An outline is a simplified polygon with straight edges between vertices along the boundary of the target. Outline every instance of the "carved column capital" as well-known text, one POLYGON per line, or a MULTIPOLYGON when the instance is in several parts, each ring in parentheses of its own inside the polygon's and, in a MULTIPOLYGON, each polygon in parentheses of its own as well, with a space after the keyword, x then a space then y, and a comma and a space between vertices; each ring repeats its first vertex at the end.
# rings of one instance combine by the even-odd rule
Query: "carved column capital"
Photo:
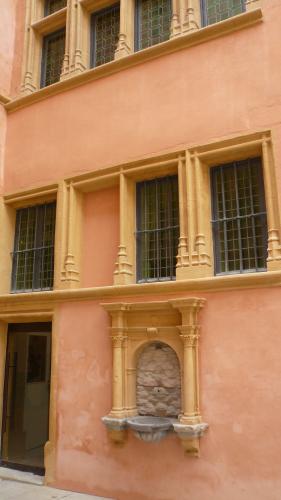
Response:
POLYGON ((124 342, 125 341, 127 337, 126 337, 122 335, 117 335, 119 334, 111 336, 111 337, 113 348, 121 348, 123 346, 124 342))

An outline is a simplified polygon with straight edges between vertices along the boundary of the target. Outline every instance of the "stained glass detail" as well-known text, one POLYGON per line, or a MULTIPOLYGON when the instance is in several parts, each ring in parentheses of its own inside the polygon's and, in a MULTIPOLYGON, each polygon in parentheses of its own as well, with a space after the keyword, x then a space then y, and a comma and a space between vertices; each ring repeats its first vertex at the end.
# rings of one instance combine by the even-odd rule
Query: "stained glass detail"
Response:
POLYGON ((148 281, 171 280, 175 278, 176 258, 178 251, 179 225, 178 179, 176 175, 137 183, 137 229, 136 233, 137 243, 137 273, 139 282, 148 281))
POLYGON ((216 23, 224 20, 234 16, 240 14, 245 11, 245 0, 201 0, 202 8, 203 25, 208 25, 216 23))
POLYGON ((267 221, 261 159, 255 158, 224 165, 211 169, 212 193, 213 221, 212 220, 215 261, 215 268, 216 274, 237 273, 266 270, 267 246, 267 221))
POLYGON ((136 41, 137 47, 137 51, 165 41, 169 39, 170 35, 170 27, 172 15, 172 9, 171 0, 138 0, 136 11, 137 20, 136 18, 137 37, 136 41))
POLYGON ((119 36, 120 26, 120 5, 117 4, 109 8, 93 14, 92 19, 92 33, 91 56, 91 67, 98 66, 114 60, 115 50, 116 50, 119 36))
POLYGON ((65 29, 63 29, 46 36, 43 40, 42 63, 41 88, 47 86, 59 81, 64 57, 65 47, 65 29))
POLYGON ((55 225, 56 203, 50 203, 17 210, 16 219, 16 230, 13 257, 12 286, 12 291, 42 290, 51 289, 53 285, 54 253, 54 243, 55 225))
POLYGON ((67 6, 67 0, 46 0, 45 3, 45 16, 47 16, 67 6))

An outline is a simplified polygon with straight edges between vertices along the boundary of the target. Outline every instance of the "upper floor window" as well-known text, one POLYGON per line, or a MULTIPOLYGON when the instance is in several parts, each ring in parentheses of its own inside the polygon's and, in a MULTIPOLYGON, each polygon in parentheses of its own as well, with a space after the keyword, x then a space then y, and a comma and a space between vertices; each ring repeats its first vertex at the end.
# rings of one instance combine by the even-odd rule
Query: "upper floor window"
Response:
POLYGON ((91 67, 98 66, 114 60, 114 56, 118 41, 120 26, 120 6, 119 3, 108 8, 93 14, 91 21, 91 67))
POLYGON ((45 3, 45 16, 51 15, 53 13, 67 6, 67 0, 46 0, 45 3))
POLYGON ((137 243, 137 278, 139 282, 149 281, 170 280, 175 279, 176 259, 178 249, 179 227, 178 176, 171 176, 137 183, 137 229, 136 233, 137 243))
POLYGON ((201 0, 202 23, 204 26, 212 24, 219 22, 236 15, 240 14, 245 11, 245 0, 201 0))
POLYGON ((170 29, 172 14, 172 5, 171 0, 136 0, 136 49, 140 50, 162 42, 168 40, 170 36, 170 29))
POLYGON ((49 203, 47 204, 34 206, 17 210, 16 217, 16 224, 12 272, 12 291, 50 290, 53 285, 54 255, 54 245, 55 225, 56 203, 49 203))
POLYGON ((41 87, 45 87, 59 81, 61 73, 64 56, 65 48, 65 28, 48 35, 43 38, 42 57, 41 80, 41 87))
POLYGON ((267 221, 263 180, 261 158, 254 158, 220 166, 211 169, 212 198, 213 219, 212 223, 213 227, 214 252, 215 256, 215 274, 234 273, 240 273, 252 271, 266 271, 267 247, 267 221))

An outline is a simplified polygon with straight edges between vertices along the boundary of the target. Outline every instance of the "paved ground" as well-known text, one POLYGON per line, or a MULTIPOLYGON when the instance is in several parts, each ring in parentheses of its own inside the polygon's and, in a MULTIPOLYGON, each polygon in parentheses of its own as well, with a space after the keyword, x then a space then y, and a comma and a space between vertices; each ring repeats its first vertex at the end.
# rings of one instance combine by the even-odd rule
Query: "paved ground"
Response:
POLYGON ((113 500, 111 499, 76 493, 46 487, 42 485, 42 478, 29 474, 8 470, 0 467, 0 499, 3 500, 113 500))
POLYGON ((109 500, 99 497, 69 492, 42 486, 29 484, 10 480, 0 479, 0 496, 1 500, 109 500))

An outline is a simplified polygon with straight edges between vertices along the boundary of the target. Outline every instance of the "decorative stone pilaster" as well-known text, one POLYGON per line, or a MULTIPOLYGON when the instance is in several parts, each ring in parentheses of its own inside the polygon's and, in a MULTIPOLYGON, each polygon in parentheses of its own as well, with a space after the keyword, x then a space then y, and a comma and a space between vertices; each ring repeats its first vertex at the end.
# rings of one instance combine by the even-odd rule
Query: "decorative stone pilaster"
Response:
POLYGON ((38 89, 39 80, 38 76, 39 70, 37 67, 37 63, 38 57, 36 57, 34 53, 38 51, 37 45, 37 40, 38 36, 34 30, 33 31, 32 25, 36 20, 38 16, 38 4, 37 0, 27 0, 26 5, 25 35, 24 48, 23 70, 22 77, 21 91, 24 95, 28 95, 38 89))
POLYGON ((173 11, 172 15, 171 28, 171 38, 174 38, 178 36, 183 35, 189 32, 199 29, 201 25, 200 10, 200 0, 173 0, 172 7, 173 11))
POLYGON ((188 247, 188 228, 187 223, 188 219, 187 208, 187 194, 186 187, 187 189, 186 172, 186 163, 184 159, 180 157, 178 165, 178 173, 179 195, 179 210, 180 232, 178 250, 176 270, 177 276, 180 280, 182 271, 184 275, 184 268, 190 266, 190 263, 188 247))
POLYGON ((281 269, 281 255, 280 232, 280 213, 278 195, 276 180, 274 170, 274 165, 271 139, 265 136, 262 142, 262 147, 264 170, 263 168, 264 176, 264 183, 266 196, 267 212, 268 234, 268 259, 267 257, 268 270, 272 271, 281 269))
POLYGON ((120 243, 118 249, 118 254, 114 274, 114 284, 117 285, 129 284, 134 282, 133 263, 133 247, 132 236, 134 233, 134 217, 132 212, 128 211, 128 206, 130 206, 130 198, 134 199, 133 184, 122 172, 120 175, 120 243))
POLYGON ((198 323, 198 316, 199 312, 206 302, 205 299, 180 299, 171 301, 173 307, 179 310, 182 316, 182 325, 178 328, 183 344, 184 353, 183 358, 183 402, 182 413, 179 417, 179 422, 174 425, 174 429, 181 439, 185 452, 193 456, 199 456, 199 438, 209 425, 201 423, 202 419, 200 414, 199 401, 198 353, 198 349, 199 333, 200 327, 198 323))
POLYGON ((120 29, 119 38, 117 46, 115 53, 115 59, 119 59, 128 55, 134 52, 134 0, 120 0, 120 29))
POLYGON ((74 0, 68 0, 68 4, 66 26, 66 44, 61 79, 65 79, 82 72, 87 68, 86 53, 86 44, 84 40, 85 24, 86 13, 84 12, 82 4, 74 0))
POLYGON ((67 220, 67 227, 65 233, 65 251, 64 264, 61 276, 61 280, 67 288, 75 288, 79 286, 80 280, 80 245, 81 239, 80 235, 81 229, 82 201, 82 194, 78 191, 71 184, 67 186, 66 214, 67 220))

